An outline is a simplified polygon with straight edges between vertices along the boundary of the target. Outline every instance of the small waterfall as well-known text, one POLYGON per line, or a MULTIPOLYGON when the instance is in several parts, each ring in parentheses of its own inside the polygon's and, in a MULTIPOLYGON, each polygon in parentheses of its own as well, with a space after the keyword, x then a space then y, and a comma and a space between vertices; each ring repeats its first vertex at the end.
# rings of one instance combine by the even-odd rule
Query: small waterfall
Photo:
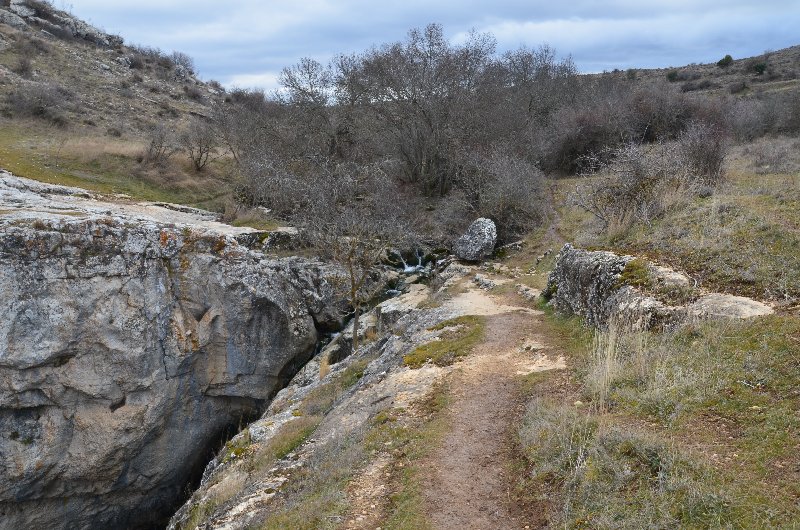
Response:
POLYGON ((417 265, 412 265, 408 264, 401 253, 397 251, 393 251, 400 259, 403 266, 403 274, 413 274, 421 271, 425 269, 423 262, 424 258, 424 254, 419 249, 415 249, 415 256, 417 261, 417 265))

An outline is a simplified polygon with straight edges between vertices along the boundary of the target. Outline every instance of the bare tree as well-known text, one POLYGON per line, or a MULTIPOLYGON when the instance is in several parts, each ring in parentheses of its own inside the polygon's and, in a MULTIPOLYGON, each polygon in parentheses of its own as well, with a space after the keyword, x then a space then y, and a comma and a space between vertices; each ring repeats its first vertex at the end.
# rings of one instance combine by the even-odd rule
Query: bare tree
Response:
POLYGON ((306 235, 322 255, 340 266, 343 272, 341 287, 353 311, 353 351, 357 351, 359 344, 359 327, 362 308, 371 299, 369 284, 377 266, 385 257, 389 249, 400 247, 411 237, 410 227, 405 223, 394 192, 386 176, 371 168, 365 172, 353 173, 344 177, 326 179, 313 190, 309 205, 296 216, 295 221, 303 228, 306 235))
POLYGON ((180 136, 179 141, 196 171, 202 171, 209 162, 217 158, 217 141, 218 135, 206 119, 194 118, 180 136))
POLYGON ((158 124, 151 129, 150 140, 142 156, 142 164, 164 165, 179 149, 175 146, 173 134, 164 124, 158 124))
POLYGON ((491 61, 495 48, 494 38, 490 34, 471 33, 464 44, 455 46, 446 39, 440 25, 432 24, 424 28, 411 30, 406 41, 383 46, 367 52, 356 61, 339 62, 337 85, 340 97, 350 101, 358 101, 374 114, 384 132, 384 138, 393 148, 393 154, 404 162, 404 181, 420 185, 427 193, 442 195, 447 193, 458 170, 458 163, 453 159, 457 149, 468 135, 469 102, 477 89, 484 71, 491 61))

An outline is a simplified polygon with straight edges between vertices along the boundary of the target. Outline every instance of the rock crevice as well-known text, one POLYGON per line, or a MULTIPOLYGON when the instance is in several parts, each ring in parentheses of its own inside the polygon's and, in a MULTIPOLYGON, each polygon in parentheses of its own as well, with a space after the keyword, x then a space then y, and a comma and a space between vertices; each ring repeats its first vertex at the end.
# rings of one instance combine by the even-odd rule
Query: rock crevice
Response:
POLYGON ((185 493, 187 476, 205 465, 225 430, 262 412, 267 402, 314 352, 320 324, 333 326, 333 293, 326 279, 331 271, 322 263, 296 258, 274 259, 239 244, 239 236, 250 231, 217 225, 206 212, 178 212, 150 204, 107 202, 84 191, 43 185, 0 173, 0 398, 0 528, 149 528, 164 523, 185 493))

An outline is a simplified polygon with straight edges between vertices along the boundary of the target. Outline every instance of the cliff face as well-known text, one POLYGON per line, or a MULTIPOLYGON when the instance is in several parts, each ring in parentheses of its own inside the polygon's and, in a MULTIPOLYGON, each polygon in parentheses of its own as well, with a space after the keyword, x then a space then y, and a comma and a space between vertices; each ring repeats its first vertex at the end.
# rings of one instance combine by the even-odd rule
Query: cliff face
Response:
POLYGON ((246 247, 260 240, 246 229, 224 228, 197 211, 178 211, 153 205, 104 203, 79 190, 45 186, 0 173, 0 483, 0 528, 147 527, 162 523, 185 491, 187 477, 206 464, 224 430, 263 410, 265 403, 312 354, 317 340, 317 327, 334 322, 324 267, 298 258, 270 259, 246 247))

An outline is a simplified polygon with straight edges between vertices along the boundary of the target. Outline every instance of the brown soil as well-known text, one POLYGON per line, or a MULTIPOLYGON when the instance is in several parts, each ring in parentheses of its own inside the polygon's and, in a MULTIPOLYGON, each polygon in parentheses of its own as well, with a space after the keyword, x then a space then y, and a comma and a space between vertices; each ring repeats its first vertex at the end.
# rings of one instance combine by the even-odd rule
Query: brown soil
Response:
MULTIPOLYGON (((443 440, 418 467, 422 471, 424 508, 431 526, 436 529, 515 529, 538 528, 547 524, 543 506, 520 503, 514 488, 520 478, 513 474, 512 464, 520 459, 514 439, 527 399, 521 387, 522 375, 564 368, 564 359, 558 350, 549 346, 543 334, 541 312, 521 306, 521 300, 513 295, 498 296, 470 287, 446 302, 456 313, 486 316, 485 338, 471 354, 458 363, 446 378, 450 402, 445 414, 449 429, 443 440)), ((391 457, 382 455, 351 483, 348 492, 351 508, 340 527, 347 530, 380 528, 386 513, 387 496, 391 488, 391 457)), ((408 376, 418 373, 413 369, 408 376)))
POLYGON ((522 514, 513 504, 515 477, 510 476, 509 463, 514 460, 513 436, 523 409, 523 401, 519 387, 519 374, 561 367, 562 363, 544 356, 540 352, 520 351, 523 344, 544 341, 534 332, 541 317, 527 312, 507 312, 488 317, 485 339, 450 377, 451 403, 448 412, 450 430, 442 444, 420 468, 426 469, 425 496, 430 523, 437 529, 477 529, 534 528, 539 526, 542 514, 522 514))

